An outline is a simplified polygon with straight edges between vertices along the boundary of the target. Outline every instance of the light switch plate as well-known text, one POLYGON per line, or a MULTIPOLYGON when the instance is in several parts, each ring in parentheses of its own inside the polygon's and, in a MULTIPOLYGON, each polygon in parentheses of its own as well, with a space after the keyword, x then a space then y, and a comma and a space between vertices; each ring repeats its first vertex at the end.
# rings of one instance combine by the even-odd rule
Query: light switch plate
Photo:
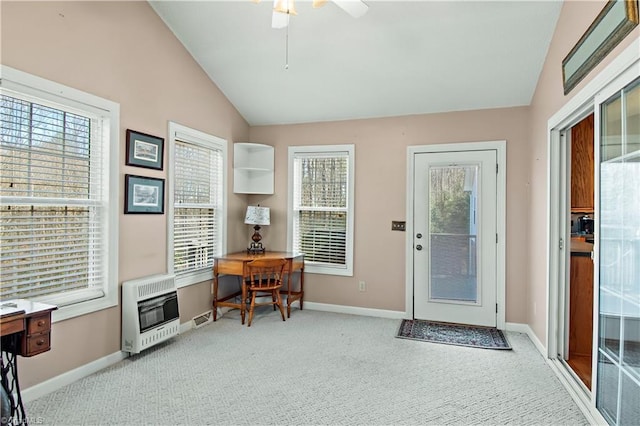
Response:
POLYGON ((406 222, 404 221, 392 221, 392 223, 391 230, 396 231, 405 231, 406 227, 406 222))

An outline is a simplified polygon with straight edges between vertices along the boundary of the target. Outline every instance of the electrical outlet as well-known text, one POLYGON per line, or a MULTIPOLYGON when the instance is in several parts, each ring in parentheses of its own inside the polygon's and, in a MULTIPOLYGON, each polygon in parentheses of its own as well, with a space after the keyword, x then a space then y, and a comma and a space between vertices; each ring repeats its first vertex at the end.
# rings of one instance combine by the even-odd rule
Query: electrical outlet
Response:
POLYGON ((406 222, 404 221, 392 221, 392 225, 391 230, 396 231, 405 231, 406 227, 406 222))
POLYGON ((365 281, 359 281, 358 286, 359 284, 359 291, 362 292, 366 291, 366 285, 365 281))

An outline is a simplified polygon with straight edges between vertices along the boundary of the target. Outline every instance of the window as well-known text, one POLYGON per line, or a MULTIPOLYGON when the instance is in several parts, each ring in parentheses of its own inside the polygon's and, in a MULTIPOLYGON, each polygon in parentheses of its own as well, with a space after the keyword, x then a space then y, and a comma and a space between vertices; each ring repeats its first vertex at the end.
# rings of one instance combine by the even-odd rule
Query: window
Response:
POLYGON ((353 276, 353 227, 354 215, 353 211, 354 179, 354 145, 339 145, 337 146, 289 147, 289 217, 288 250, 304 252, 305 256, 306 272, 349 276, 353 276))
POLYGON ((119 106, 112 102, 3 66, 0 115, 0 298, 4 300, 21 298, 59 305, 60 309, 53 315, 58 320, 117 305, 117 229, 118 183, 117 164, 110 159, 118 159, 118 122, 119 106))
POLYGON ((169 130, 171 141, 169 172, 171 177, 169 191, 169 205, 173 207, 169 214, 169 270, 176 275, 179 286, 184 286, 212 279, 214 257, 220 255, 225 251, 226 219, 226 157, 227 141, 174 123, 170 123, 169 130))

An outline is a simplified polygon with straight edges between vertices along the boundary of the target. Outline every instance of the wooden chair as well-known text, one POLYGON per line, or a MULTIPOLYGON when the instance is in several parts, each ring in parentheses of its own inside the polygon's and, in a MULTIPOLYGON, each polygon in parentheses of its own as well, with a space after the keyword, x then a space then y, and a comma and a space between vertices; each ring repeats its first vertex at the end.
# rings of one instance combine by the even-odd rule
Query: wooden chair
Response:
POLYGON ((275 258, 273 259, 255 259, 247 264, 248 279, 247 288, 250 295, 250 302, 248 324, 250 328, 253 317, 255 306, 272 305, 275 312, 276 305, 279 309, 284 322, 285 316, 280 294, 280 290, 283 284, 282 280, 285 272, 287 261, 282 258, 275 258), (271 295, 271 301, 267 302, 256 303, 256 296, 271 295))

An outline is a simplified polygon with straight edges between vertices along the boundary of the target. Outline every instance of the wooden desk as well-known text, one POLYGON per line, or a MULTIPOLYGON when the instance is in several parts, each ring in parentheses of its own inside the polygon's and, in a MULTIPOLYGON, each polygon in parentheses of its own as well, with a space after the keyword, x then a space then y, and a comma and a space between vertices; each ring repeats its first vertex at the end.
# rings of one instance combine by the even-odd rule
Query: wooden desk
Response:
POLYGON ((303 307, 304 287, 304 254, 300 253, 284 252, 267 252, 263 254, 250 254, 246 252, 240 252, 228 254, 215 258, 214 263, 213 317, 215 322, 217 319, 217 307, 228 307, 240 309, 241 315, 241 321, 244 325, 246 309, 247 290, 244 278, 248 276, 247 267, 247 263, 255 259, 274 258, 283 258, 288 261, 286 287, 280 293, 287 296, 287 317, 290 317, 292 303, 299 299, 299 304, 301 311, 303 307), (241 278, 241 290, 221 298, 218 295, 218 284, 219 274, 233 275, 241 278), (294 290, 291 279, 294 272, 300 271, 300 283, 299 290, 294 290), (241 297, 239 302, 232 300, 239 296, 241 297))
POLYGON ((51 312, 58 308, 54 305, 32 302, 21 299, 0 302, 0 325, 2 349, 2 355, 0 359, 0 365, 1 375, 0 380, 2 387, 8 398, 11 406, 11 412, 7 424, 27 424, 27 418, 21 397, 18 376, 17 356, 30 357, 50 350, 51 344, 50 336, 51 332, 51 312))

